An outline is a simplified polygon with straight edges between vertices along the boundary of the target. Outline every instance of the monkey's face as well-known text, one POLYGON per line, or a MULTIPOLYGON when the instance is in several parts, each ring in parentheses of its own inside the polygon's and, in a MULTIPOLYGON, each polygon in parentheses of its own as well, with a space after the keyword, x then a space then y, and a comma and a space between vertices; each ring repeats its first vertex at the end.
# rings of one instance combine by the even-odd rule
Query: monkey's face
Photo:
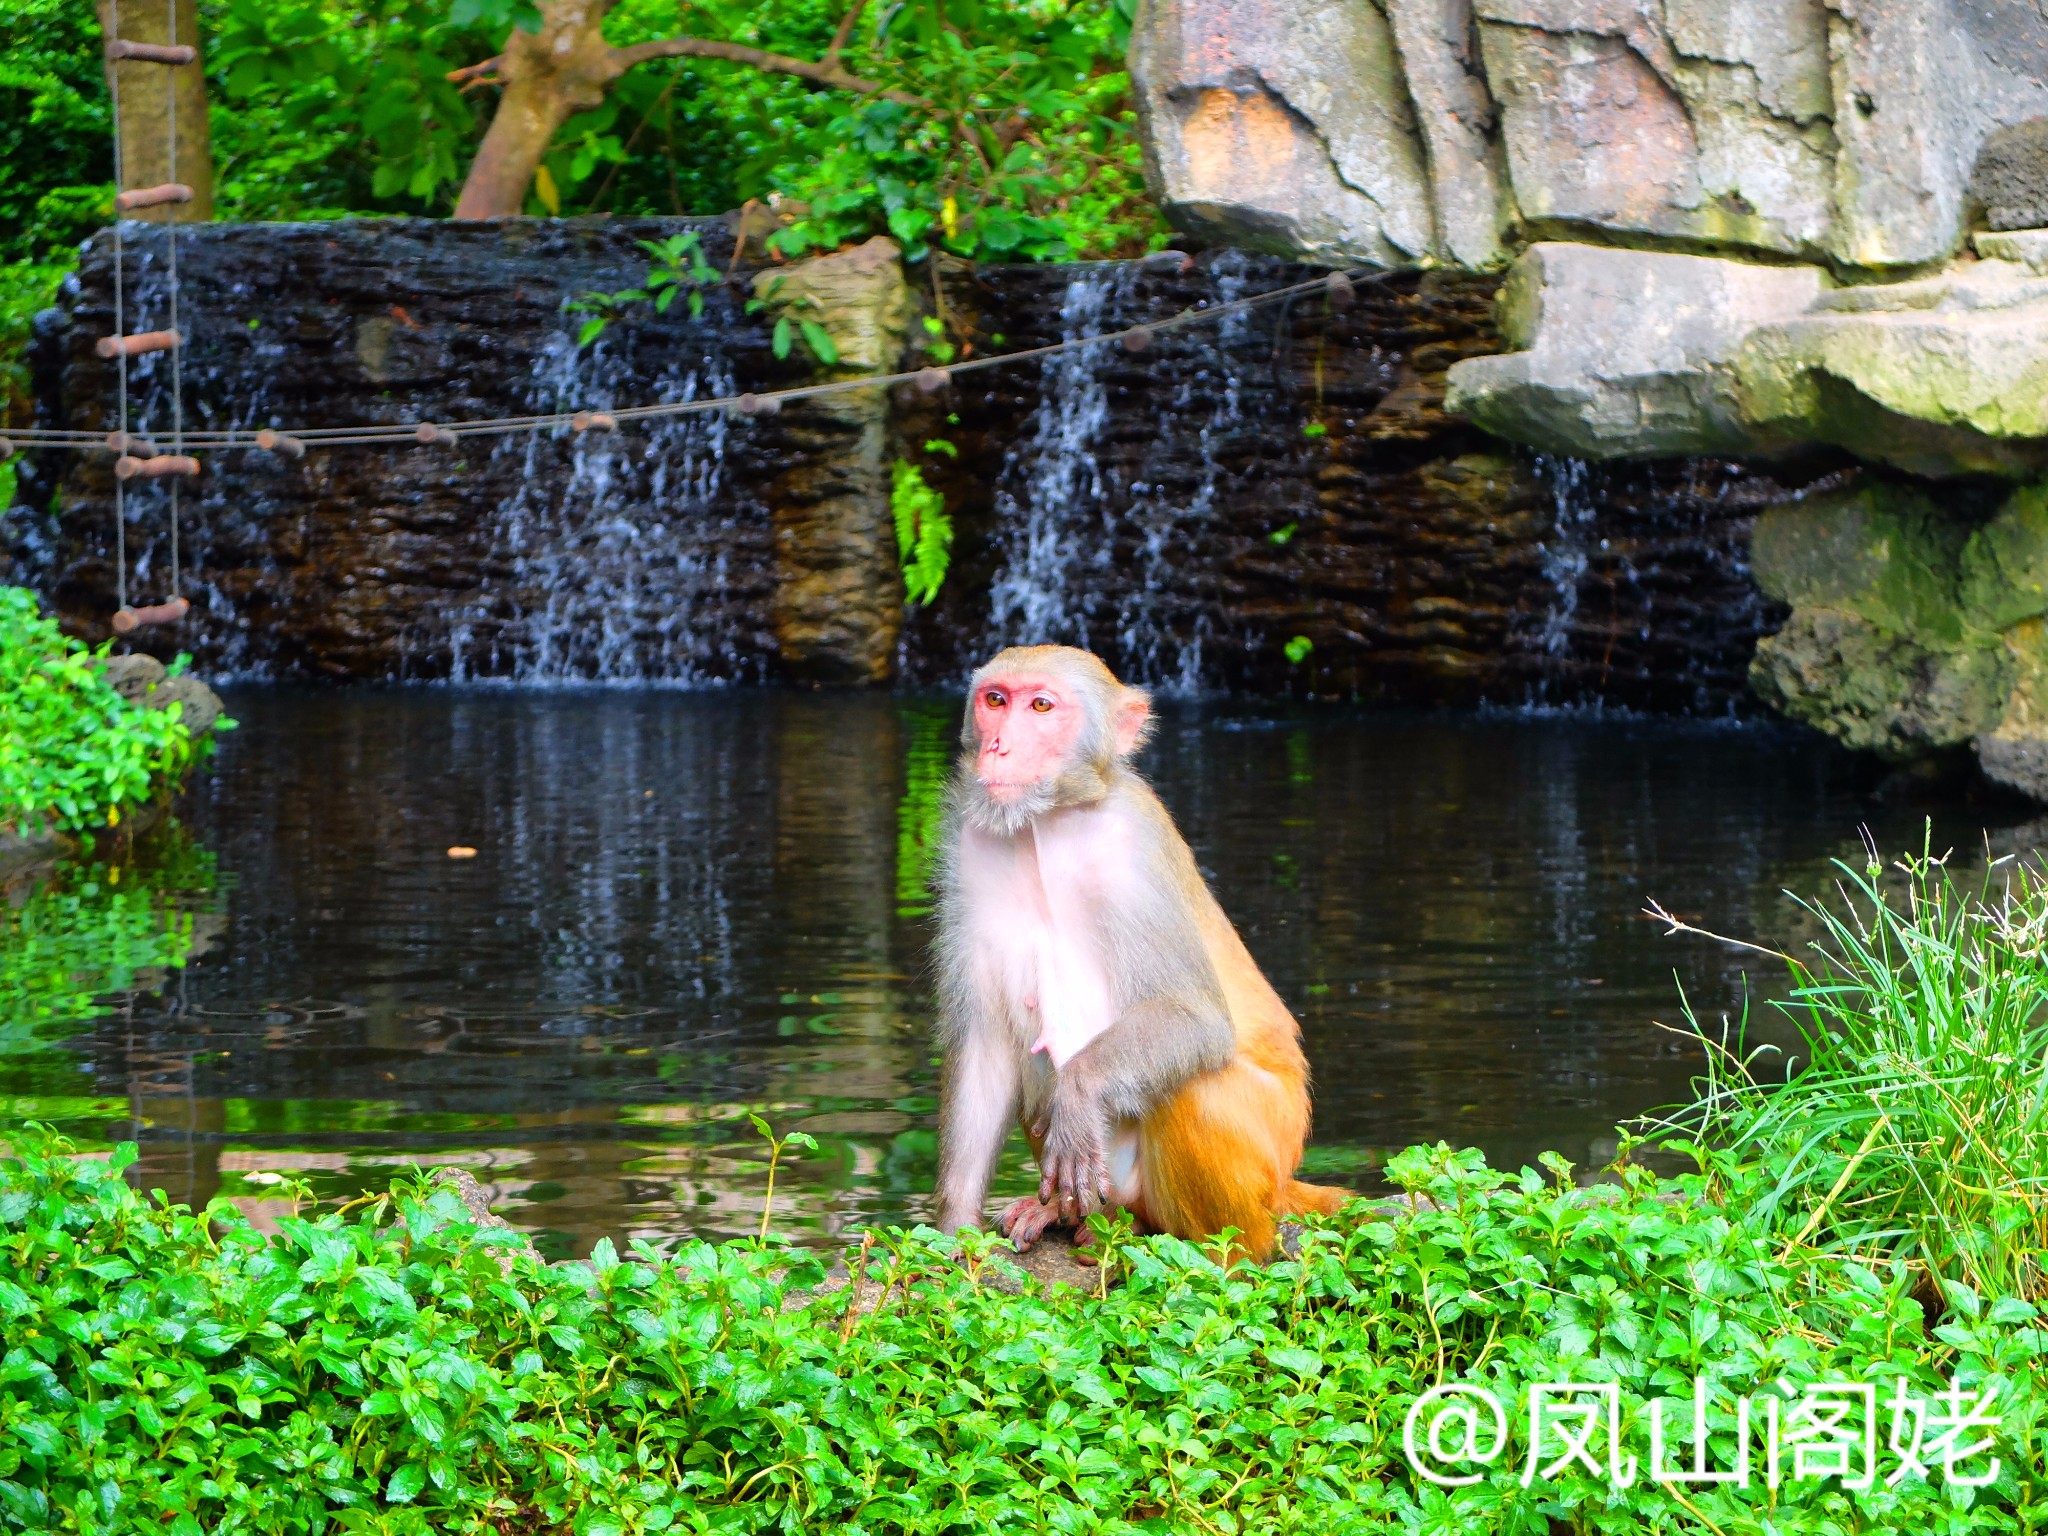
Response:
POLYGON ((1080 699, 1057 678, 1028 673, 984 675, 979 679, 971 706, 978 743, 973 772, 987 796, 1000 805, 1015 807, 1044 796, 1075 763, 1087 716, 1080 699))

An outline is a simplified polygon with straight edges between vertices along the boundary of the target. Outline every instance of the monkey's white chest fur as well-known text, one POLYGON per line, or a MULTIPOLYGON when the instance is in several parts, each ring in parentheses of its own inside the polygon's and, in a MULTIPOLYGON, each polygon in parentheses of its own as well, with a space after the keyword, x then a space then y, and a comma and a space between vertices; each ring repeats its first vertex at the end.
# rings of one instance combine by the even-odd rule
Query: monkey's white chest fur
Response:
POLYGON ((1108 963, 1109 913, 1115 909, 1119 871, 1128 868, 1128 830, 1113 813, 1085 810, 1044 817, 1013 839, 971 832, 963 841, 961 875, 975 923, 974 950, 990 969, 985 978, 1032 1051, 1044 1051, 1057 1070, 1115 1022, 1115 1006, 1108 963))

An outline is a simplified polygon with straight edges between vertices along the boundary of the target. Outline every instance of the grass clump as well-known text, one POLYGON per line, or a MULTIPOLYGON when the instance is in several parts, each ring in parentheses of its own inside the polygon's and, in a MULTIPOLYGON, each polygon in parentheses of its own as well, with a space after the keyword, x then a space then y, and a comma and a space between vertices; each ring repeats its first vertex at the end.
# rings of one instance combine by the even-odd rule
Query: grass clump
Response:
POLYGON ((1793 984, 1776 1007, 1793 1020, 1805 1045, 1788 1078, 1736 1044, 1709 1040, 1709 1077, 1688 1123, 1700 1134, 1768 1175, 1755 1217, 1785 1226, 1789 1239, 1845 1254, 1906 1261, 1922 1275, 1930 1298, 1949 1287, 2039 1300, 2048 1285, 2048 889, 2039 870, 2009 859, 1996 862, 1967 890, 1941 861, 1922 854, 1887 870, 1873 857, 1860 869, 1841 863, 1836 901, 1799 903, 1817 933, 1801 956, 1787 956, 1793 984))
MULTIPOLYGON (((997 1240, 879 1231, 850 1257, 880 1301, 857 1308, 812 1255, 766 1242, 596 1251, 587 1262, 547 1267, 471 1221, 451 1192, 420 1179, 264 1235, 224 1200, 197 1214, 130 1190, 114 1159, 82 1160, 46 1132, 23 1131, 0 1172, 0 1521, 18 1529, 210 1531, 918 1532, 1719 1532, 2018 1531, 2043 1524, 2047 1331, 2024 1301, 1980 1308, 1928 1334, 1907 1267, 1778 1246, 1699 1198, 1706 1184, 1625 1168, 1611 1198, 1589 1200, 1564 1177, 1505 1176, 1443 1146, 1404 1154, 1389 1171, 1422 1199, 1400 1219, 1345 1218, 1310 1233, 1296 1259, 1226 1270, 1190 1244, 1109 1234, 1100 1294, 991 1288, 997 1240), (1510 1445, 1472 1486, 1441 1488, 1413 1474, 1401 1448, 1408 1409, 1439 1381, 1491 1383, 1511 1401, 1531 1382, 1612 1382, 1637 1450, 1652 1401, 1687 1404, 1693 1377, 1709 1378, 1716 1403, 1838 1378, 1935 1391, 1950 1379, 1999 1388, 1998 1477, 1980 1489, 1917 1478, 1853 1488, 1837 1476, 1749 1489, 1610 1482, 1573 1469, 1522 1486, 1522 1447, 1510 1445)), ((1718 1407, 1711 1421, 1714 1460, 1728 1461, 1732 1423, 1718 1407)), ((1727 1168, 1717 1174, 1736 1200, 1757 1192, 1727 1168)))
POLYGON ((50 829, 73 831, 120 825, 121 808, 146 801, 162 785, 176 780, 211 749, 210 737, 197 738, 181 719, 182 705, 153 710, 132 706, 107 683, 98 664, 108 648, 91 649, 63 634, 27 589, 0 587, 0 829, 31 835, 50 829))

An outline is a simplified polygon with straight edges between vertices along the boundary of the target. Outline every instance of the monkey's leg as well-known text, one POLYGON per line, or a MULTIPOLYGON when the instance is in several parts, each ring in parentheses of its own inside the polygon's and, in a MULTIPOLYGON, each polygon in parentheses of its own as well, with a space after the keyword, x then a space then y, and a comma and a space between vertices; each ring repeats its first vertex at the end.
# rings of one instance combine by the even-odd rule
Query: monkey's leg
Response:
POLYGON ((1237 1247, 1257 1261, 1267 1258, 1274 1247, 1277 1203, 1300 1147, 1277 1148, 1276 1131, 1292 1123, 1285 1088, 1272 1074, 1242 1061, 1192 1081, 1147 1116, 1139 1135, 1146 1215, 1160 1229, 1198 1244, 1232 1227, 1238 1231, 1237 1247))
POLYGON ((938 1222, 943 1232, 980 1225, 993 1167, 1016 1114, 1020 1092, 1020 1067, 1014 1042, 991 1021, 966 1031, 946 1054, 943 1074, 939 1133, 938 1222))

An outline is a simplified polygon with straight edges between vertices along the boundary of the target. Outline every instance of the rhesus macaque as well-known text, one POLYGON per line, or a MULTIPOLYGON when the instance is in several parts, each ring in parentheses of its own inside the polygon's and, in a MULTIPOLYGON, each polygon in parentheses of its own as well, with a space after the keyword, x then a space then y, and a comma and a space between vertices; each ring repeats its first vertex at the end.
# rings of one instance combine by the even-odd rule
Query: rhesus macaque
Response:
POLYGON ((949 806, 938 935, 942 1077, 938 1204, 942 1229, 979 1225, 994 1164, 1014 1118, 1022 1121, 1042 1172, 1039 1194, 1011 1204, 1000 1224, 1021 1249, 1054 1226, 1081 1225, 1093 1209, 1125 1207, 1144 1229, 1200 1241, 1233 1227, 1251 1257, 1269 1256, 1280 1216, 1336 1210, 1350 1192, 1294 1180, 1309 1125, 1307 1071, 1297 1026, 1202 879, 1189 848, 1150 786, 1127 765, 1152 723, 1149 696, 1120 683, 1095 655, 1072 647, 1008 648, 974 674, 949 806))

